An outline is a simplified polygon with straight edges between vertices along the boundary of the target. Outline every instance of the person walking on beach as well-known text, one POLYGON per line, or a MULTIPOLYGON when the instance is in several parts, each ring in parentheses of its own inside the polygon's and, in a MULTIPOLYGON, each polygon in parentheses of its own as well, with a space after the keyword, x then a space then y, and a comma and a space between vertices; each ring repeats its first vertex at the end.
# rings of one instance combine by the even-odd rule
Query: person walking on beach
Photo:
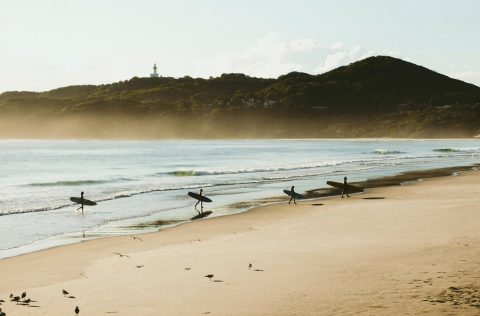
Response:
POLYGON ((83 215, 84 213, 84 193, 82 190, 81 194, 81 198, 80 196, 81 202, 80 204, 82 205, 77 209, 77 211, 81 209, 83 215))
POLYGON ((340 197, 344 198, 344 194, 346 194, 347 198, 349 198, 348 190, 347 185, 348 185, 347 181, 347 177, 345 175, 343 185, 342 196, 340 197))
POLYGON ((294 186, 292 186, 290 192, 291 190, 291 198, 288 204, 290 204, 292 201, 293 199, 294 204, 298 204, 296 202, 295 196, 296 194, 294 190, 294 186))
POLYGON ((199 201, 195 204, 195 208, 199 214, 203 214, 203 199, 202 201, 203 195, 203 189, 200 189, 199 196, 201 197, 197 200, 199 201), (199 212, 197 208, 197 206, 200 202, 201 207, 201 211, 199 212))

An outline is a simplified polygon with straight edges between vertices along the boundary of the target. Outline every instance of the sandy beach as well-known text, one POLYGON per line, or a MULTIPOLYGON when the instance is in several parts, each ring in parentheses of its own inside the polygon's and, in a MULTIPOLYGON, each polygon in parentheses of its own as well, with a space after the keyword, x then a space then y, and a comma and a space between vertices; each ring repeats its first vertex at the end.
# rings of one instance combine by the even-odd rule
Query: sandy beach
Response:
POLYGON ((472 170, 453 177, 433 178, 400 186, 371 189, 347 199, 333 197, 311 201, 303 201, 297 205, 277 204, 262 207, 240 214, 198 221, 140 236, 141 241, 128 236, 93 240, 0 260, 0 299, 7 300, 0 307, 8 315, 74 315, 74 306, 79 306, 81 315, 375 315, 480 315, 480 173, 472 170), (10 293, 17 295, 24 291, 33 301, 30 307, 18 305, 8 300, 10 293), (62 288, 71 293, 64 297, 62 288), (116 252, 130 256, 120 257, 116 252), (206 276, 213 273, 211 280, 206 276))

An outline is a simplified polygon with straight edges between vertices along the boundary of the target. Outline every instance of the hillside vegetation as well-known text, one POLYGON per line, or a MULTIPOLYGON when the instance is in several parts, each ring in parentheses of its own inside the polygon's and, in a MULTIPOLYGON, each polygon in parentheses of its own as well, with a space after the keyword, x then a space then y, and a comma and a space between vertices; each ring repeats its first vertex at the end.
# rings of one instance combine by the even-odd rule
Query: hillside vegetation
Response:
POLYGON ((186 77, 137 78, 99 86, 89 85, 64 87, 44 92, 6 92, 0 95, 0 137, 27 138, 235 138, 267 137, 290 138, 329 137, 470 137, 480 134, 480 87, 450 78, 420 66, 398 59, 386 56, 379 56, 365 59, 320 75, 293 72, 274 79, 253 78, 242 74, 224 74, 219 77, 207 79, 186 77))

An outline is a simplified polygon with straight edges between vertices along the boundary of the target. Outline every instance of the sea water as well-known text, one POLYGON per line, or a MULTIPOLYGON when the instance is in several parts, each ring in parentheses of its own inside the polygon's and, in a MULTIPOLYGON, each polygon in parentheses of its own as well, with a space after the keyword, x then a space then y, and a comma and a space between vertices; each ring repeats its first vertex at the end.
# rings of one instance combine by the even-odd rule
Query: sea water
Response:
POLYGON ((64 141, 42 140, 0 140, 0 258, 91 238, 145 232, 159 229, 157 225, 138 225, 153 222, 164 223, 166 227, 187 221, 196 214, 194 207, 196 201, 187 196, 188 191, 197 191, 201 188, 214 202, 203 205, 217 216, 235 213, 272 200, 267 198, 289 199, 281 191, 294 185, 297 192, 324 187, 327 180, 341 181, 346 175, 351 182, 409 171, 478 163, 480 155, 480 140, 403 140, 379 139, 373 140, 248 140, 202 141, 177 140, 165 141, 64 141), (84 215, 76 211, 77 206, 68 199, 72 196, 80 196, 81 191, 85 191, 85 198, 99 202, 97 206, 85 207, 84 215))

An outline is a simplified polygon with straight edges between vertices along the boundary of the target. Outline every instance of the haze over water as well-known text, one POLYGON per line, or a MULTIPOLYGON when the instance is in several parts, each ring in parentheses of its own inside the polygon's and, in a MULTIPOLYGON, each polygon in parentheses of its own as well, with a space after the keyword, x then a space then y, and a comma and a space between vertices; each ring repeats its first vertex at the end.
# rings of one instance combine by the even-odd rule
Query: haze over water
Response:
POLYGON ((294 185, 298 192, 324 187, 327 180, 341 181, 345 174, 351 182, 407 171, 477 163, 480 156, 480 142, 475 140, 261 140, 227 141, 53 141, 2 140, 0 146, 0 257, 4 257, 77 241, 82 237, 91 238, 156 230, 158 226, 139 227, 134 225, 162 220, 169 226, 186 221, 196 213, 193 207, 195 203, 186 193, 204 188, 206 195, 213 199, 213 203, 205 204, 206 210, 212 210, 216 216, 234 213, 265 202, 267 198, 282 197, 282 190, 294 185), (81 191, 85 191, 85 197, 98 202, 96 207, 86 207, 84 216, 74 211, 78 208, 69 200, 69 196, 79 196, 81 191))

